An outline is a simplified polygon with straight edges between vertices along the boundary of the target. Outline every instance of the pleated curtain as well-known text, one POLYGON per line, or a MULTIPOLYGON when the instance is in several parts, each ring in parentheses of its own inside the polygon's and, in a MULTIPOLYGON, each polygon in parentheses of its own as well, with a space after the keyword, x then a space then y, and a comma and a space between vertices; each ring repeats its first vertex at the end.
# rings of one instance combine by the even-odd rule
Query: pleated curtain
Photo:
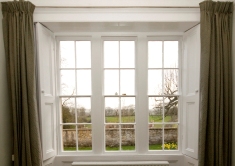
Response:
POLYGON ((33 14, 35 7, 31 2, 17 1, 12 2, 2 2, 3 26, 4 42, 8 76, 9 89, 11 106, 11 110, 13 113, 13 145, 14 149, 13 151, 15 159, 14 160, 14 166, 42 166, 42 159, 41 144, 39 128, 39 119, 37 105, 35 65, 35 50, 34 37, 33 14))
POLYGON ((205 1, 200 4, 201 20, 201 54, 200 77, 200 114, 199 137, 199 166, 231 166, 232 135, 232 58, 232 54, 231 50, 232 44, 232 28, 233 2, 221 2, 205 1))

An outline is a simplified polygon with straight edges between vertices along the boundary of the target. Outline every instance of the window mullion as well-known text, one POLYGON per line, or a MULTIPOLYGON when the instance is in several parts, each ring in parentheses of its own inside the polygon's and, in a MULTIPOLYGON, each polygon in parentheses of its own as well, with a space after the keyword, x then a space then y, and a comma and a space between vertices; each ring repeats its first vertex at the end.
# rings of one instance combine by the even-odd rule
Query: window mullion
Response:
POLYGON ((136 72, 136 91, 137 89, 136 93, 136 149, 137 153, 142 154, 146 153, 148 150, 148 130, 145 129, 148 129, 148 111, 147 113, 148 107, 147 86, 148 75, 147 68, 147 63, 148 59, 147 52, 147 37, 143 35, 139 35, 137 40, 136 43, 136 72))
POLYGON ((104 128, 103 130, 104 124, 103 125, 104 120, 103 116, 104 112, 104 108, 103 104, 104 100, 105 99, 100 96, 103 96, 102 87, 103 72, 102 67, 102 51, 101 36, 97 35, 92 36, 91 53, 91 68, 92 88, 91 104, 92 114, 92 118, 91 116, 93 130, 92 131, 92 145, 93 153, 96 154, 100 154, 103 152, 104 146, 104 128), (94 129, 95 126, 95 131, 94 129))

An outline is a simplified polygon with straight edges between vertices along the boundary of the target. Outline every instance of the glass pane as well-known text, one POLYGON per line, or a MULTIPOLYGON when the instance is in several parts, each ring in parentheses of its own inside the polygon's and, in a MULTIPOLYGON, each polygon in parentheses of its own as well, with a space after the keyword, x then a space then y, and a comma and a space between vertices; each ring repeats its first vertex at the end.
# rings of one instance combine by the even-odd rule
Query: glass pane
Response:
POLYGON ((122 97, 121 100, 121 122, 124 123, 134 123, 135 121, 135 97, 122 97))
POLYGON ((120 67, 123 68, 133 68, 135 67, 134 62, 135 64, 135 42, 133 41, 120 41, 120 67))
POLYGON ((104 68, 118 68, 119 66, 119 42, 117 41, 104 41, 104 68))
POLYGON ((61 94, 64 95, 74 95, 76 94, 75 83, 75 71, 73 70, 61 70, 61 94))
POLYGON ((60 55, 61 57, 60 62, 61 68, 74 68, 75 66, 75 50, 74 41, 60 41, 60 55))
POLYGON ((78 150, 81 151, 92 150, 92 126, 90 125, 78 125, 78 150))
POLYGON ((111 125, 105 125, 105 139, 106 151, 116 151, 120 150, 120 138, 119 129, 119 125, 113 125, 109 124, 111 125))
POLYGON ((80 123, 91 123, 91 102, 89 97, 85 97, 87 98, 76 98, 76 102, 77 114, 77 122, 80 123))
POLYGON ((62 131, 63 143, 62 141, 63 145, 63 150, 66 151, 76 151, 76 126, 74 125, 64 125, 62 131), (69 126, 71 127, 68 127, 69 126))
POLYGON ((173 95, 178 94, 178 71, 177 69, 175 70, 164 70, 164 94, 166 94, 173 95))
POLYGON ((135 71, 133 70, 121 70, 120 73, 120 83, 121 95, 134 95, 135 93, 135 71))
POLYGON ((164 68, 178 68, 178 41, 165 41, 164 44, 164 68))
POLYGON ((76 41, 76 58, 77 66, 75 67, 80 68, 90 68, 91 66, 91 42, 89 41, 76 41))
POLYGON ((174 126, 170 127, 167 126, 169 125, 165 125, 164 130, 164 150, 177 150, 178 148, 178 124, 174 124, 174 126))
POLYGON ((119 71, 117 70, 105 70, 104 73, 104 94, 107 95, 119 95, 119 71))
POLYGON ((160 125, 159 123, 158 127, 150 128, 149 129, 149 150, 162 150, 163 148, 162 146, 163 142, 162 137, 163 139, 163 125, 160 125))
POLYGON ((162 68, 162 41, 149 41, 148 44, 148 67, 151 68, 162 68))
MULTIPOLYGON (((149 97, 149 123, 160 122, 164 121, 163 120, 163 97, 149 97)), ((151 128, 152 127, 156 127, 157 125, 152 124, 151 128)))
POLYGON ((167 96, 169 97, 165 97, 164 100, 164 115, 165 113, 164 120, 166 122, 178 122, 178 97, 176 96, 167 96))
POLYGON ((126 151, 135 150, 135 127, 134 125, 126 124, 125 125, 121 125, 121 137, 122 135, 121 149, 126 151))
MULTIPOLYGON (((73 98, 62 98, 61 101, 62 118, 62 123, 75 123, 75 99, 73 98)), ((63 127, 67 127, 69 126, 65 126, 63 127)))
POLYGON ((117 97, 106 97, 105 100, 105 122, 108 123, 119 123, 119 98, 117 97))
POLYGON ((91 70, 77 70, 77 95, 91 95, 91 70))
POLYGON ((149 70, 148 73, 148 94, 151 95, 162 95, 162 70, 149 70))

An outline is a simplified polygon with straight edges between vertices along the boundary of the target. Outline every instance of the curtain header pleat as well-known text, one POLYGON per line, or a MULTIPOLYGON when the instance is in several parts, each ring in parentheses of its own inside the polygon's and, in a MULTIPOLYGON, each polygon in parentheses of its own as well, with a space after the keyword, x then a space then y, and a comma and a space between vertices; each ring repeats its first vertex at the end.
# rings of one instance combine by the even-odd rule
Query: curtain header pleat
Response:
POLYGON ((200 6, 200 11, 202 11, 214 13, 228 14, 232 14, 233 12, 233 2, 218 2, 208 1, 204 1, 199 4, 200 6))
POLYGON ((25 0, 24 2, 20 1, 15 1, 13 2, 1 2, 2 4, 2 11, 3 15, 5 13, 12 13, 19 12, 33 14, 33 13, 35 9, 35 5, 28 1, 26 2, 25 0))

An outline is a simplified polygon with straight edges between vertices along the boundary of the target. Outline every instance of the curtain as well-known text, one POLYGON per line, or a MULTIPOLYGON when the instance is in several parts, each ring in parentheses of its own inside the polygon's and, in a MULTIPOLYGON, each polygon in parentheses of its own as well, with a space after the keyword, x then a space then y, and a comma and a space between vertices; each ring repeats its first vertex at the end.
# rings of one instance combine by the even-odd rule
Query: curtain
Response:
POLYGON ((34 37, 33 14, 35 7, 31 2, 25 2, 21 1, 15 2, 2 2, 3 26, 4 42, 8 76, 9 90, 11 98, 11 108, 13 112, 13 126, 14 146, 14 166, 42 166, 42 159, 41 144, 39 128, 39 119, 38 114, 36 92, 35 55, 34 37))
POLYGON ((201 67, 200 76, 200 115, 199 138, 199 166, 231 166, 232 130, 232 66, 231 62, 232 30, 232 22, 233 2, 221 2, 205 1, 200 3, 201 21, 201 60, 200 69, 201 67))

